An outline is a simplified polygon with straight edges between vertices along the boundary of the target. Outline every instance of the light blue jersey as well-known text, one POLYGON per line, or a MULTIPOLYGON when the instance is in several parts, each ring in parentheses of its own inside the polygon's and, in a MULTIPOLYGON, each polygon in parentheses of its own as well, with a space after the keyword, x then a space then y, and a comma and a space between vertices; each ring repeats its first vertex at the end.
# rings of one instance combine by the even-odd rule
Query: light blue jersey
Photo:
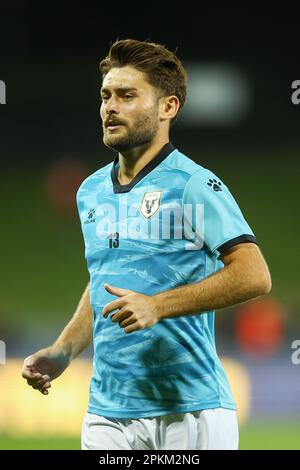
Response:
POLYGON ((85 252, 90 278, 91 303, 94 315, 94 372, 90 387, 89 412, 107 417, 120 418, 139 418, 186 412, 219 407, 231 409, 236 408, 228 382, 216 350, 214 332, 214 311, 161 320, 152 327, 128 334, 108 317, 104 320, 102 313, 103 306, 117 298, 103 288, 104 283, 150 295, 200 281, 223 267, 219 256, 232 246, 245 242, 256 242, 254 235, 225 184, 210 171, 197 164, 169 144, 162 148, 160 153, 141 170, 128 185, 120 185, 118 179, 118 158, 88 177, 79 188, 77 199, 85 245, 85 252))

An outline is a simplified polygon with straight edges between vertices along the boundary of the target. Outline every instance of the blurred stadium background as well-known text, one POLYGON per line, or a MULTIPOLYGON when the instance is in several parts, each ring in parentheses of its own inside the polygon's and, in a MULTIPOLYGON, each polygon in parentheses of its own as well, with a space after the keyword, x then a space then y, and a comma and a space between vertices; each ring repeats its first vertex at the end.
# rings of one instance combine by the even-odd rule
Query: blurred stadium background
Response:
POLYGON ((88 397, 92 350, 86 351, 53 386, 48 397, 42 396, 27 386, 20 373, 24 357, 53 342, 71 316, 88 280, 80 227, 75 205, 75 193, 81 181, 90 173, 112 160, 113 156, 102 144, 99 116, 99 85, 98 63, 116 38, 132 37, 160 42, 178 53, 189 73, 189 98, 182 116, 172 131, 171 142, 195 160, 215 172, 229 186, 253 229, 271 270, 273 281, 272 294, 267 298, 217 313, 216 328, 217 346, 229 376, 239 408, 240 449, 300 449, 300 366, 292 362, 292 343, 300 337, 299 219, 298 192, 300 141, 299 131, 300 107, 291 103, 291 83, 300 78, 296 64, 299 53, 296 15, 275 8, 265 13, 245 6, 231 9, 227 7, 203 8, 197 16, 189 9, 163 3, 143 12, 135 5, 90 4, 83 7, 81 2, 64 3, 46 8, 35 2, 18 0, 1 6, 0 50, 0 79, 6 83, 6 104, 0 107, 1 209, 0 357, 0 449, 80 449, 80 428, 88 397))

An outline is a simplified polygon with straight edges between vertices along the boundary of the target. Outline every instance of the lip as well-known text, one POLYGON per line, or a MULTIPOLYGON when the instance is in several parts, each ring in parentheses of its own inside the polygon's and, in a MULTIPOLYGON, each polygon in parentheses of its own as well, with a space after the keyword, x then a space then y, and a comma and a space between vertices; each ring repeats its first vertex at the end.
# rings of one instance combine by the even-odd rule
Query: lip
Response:
POLYGON ((107 128, 109 131, 113 131, 123 126, 119 124, 116 125, 108 125, 107 128))

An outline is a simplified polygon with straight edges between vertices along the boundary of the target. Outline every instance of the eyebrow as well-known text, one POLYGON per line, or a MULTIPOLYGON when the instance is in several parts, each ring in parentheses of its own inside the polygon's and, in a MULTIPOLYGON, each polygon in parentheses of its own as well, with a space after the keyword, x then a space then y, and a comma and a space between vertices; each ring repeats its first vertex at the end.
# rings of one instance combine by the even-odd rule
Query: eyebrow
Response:
MULTIPOLYGON (((138 91, 137 88, 133 87, 129 87, 125 86, 123 87, 119 87, 115 90, 118 92, 122 92, 123 93, 131 91, 138 91)), ((109 88, 101 88, 100 91, 100 93, 107 92, 111 91, 110 90, 109 88)))

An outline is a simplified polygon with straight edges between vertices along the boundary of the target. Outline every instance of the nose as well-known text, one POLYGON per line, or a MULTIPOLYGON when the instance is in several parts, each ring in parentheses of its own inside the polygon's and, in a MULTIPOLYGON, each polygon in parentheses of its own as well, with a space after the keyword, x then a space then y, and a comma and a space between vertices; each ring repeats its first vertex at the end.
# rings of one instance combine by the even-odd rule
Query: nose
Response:
POLYGON ((112 95, 106 102, 105 105, 104 104, 106 114, 117 114, 119 113, 119 109, 117 101, 112 95))

